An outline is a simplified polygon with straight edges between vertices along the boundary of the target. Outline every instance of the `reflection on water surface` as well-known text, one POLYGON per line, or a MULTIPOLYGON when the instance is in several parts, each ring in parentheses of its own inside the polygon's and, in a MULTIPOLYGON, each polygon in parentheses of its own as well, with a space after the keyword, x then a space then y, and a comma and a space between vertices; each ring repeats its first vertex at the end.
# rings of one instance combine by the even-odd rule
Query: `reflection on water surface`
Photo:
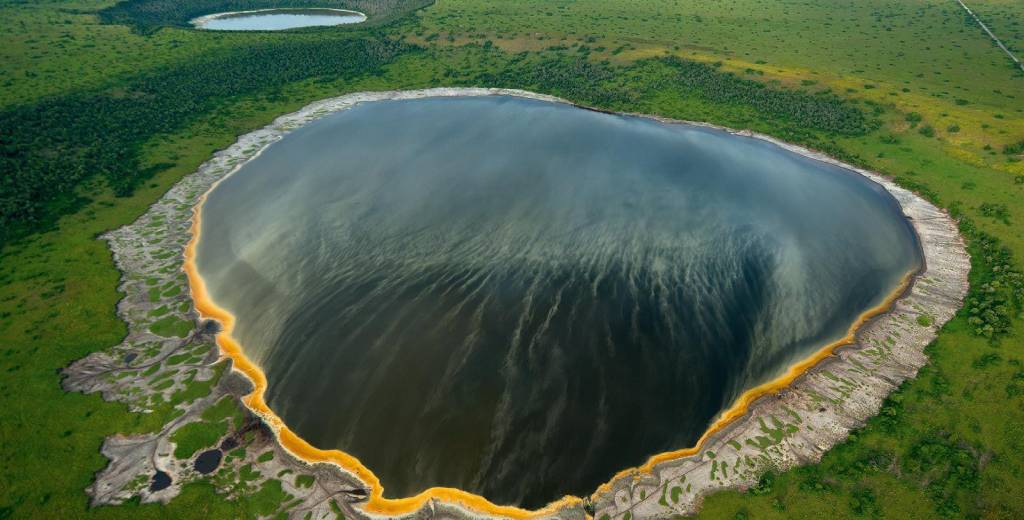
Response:
POLYGON ((564 105, 501 96, 372 102, 323 118, 285 137, 212 191, 205 206, 197 262, 215 301, 238 316, 235 335, 268 375, 268 402, 292 429, 318 447, 341 449, 355 455, 381 478, 388 497, 407 496, 434 484, 476 491, 495 502, 539 506, 566 493, 586 494, 621 469, 642 463, 651 454, 692 445, 715 415, 740 394, 841 335, 860 314, 882 300, 921 261, 913 233, 891 195, 859 175, 793 154, 769 143, 716 130, 592 112, 564 105))

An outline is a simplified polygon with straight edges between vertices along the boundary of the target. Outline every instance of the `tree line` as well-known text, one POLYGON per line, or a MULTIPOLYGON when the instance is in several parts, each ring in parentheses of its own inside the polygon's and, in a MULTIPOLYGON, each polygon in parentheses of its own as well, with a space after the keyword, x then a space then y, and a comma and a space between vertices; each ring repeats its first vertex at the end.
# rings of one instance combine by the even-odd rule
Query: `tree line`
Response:
POLYGON ((615 66, 608 63, 591 61, 585 56, 563 56, 531 60, 521 53, 500 71, 483 73, 471 79, 485 81, 487 85, 532 89, 565 97, 571 100, 605 108, 625 109, 652 92, 671 90, 699 97, 714 104, 752 109, 764 120, 788 128, 787 137, 804 142, 814 138, 811 131, 832 135, 857 136, 871 132, 880 126, 880 121, 853 101, 828 92, 815 93, 773 86, 722 71, 716 65, 686 60, 674 56, 646 59, 627 66, 615 66))
POLYGON ((157 134, 173 132, 213 109, 221 100, 274 89, 302 79, 352 77, 379 72, 382 66, 414 48, 373 33, 357 37, 261 44, 234 49, 222 55, 140 74, 120 88, 83 92, 45 100, 0 111, 0 198, 0 244, 25 233, 34 231, 72 208, 66 206, 83 180, 100 174, 118 195, 127 195, 151 174, 141 166, 140 145, 157 134))

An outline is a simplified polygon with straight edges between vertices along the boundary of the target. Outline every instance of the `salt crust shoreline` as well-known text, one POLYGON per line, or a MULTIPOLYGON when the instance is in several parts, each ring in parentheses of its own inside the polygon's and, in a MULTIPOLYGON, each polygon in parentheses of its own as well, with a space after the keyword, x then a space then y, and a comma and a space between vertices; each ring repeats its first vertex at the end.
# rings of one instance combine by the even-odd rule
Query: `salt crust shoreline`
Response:
MULTIPOLYGON (((885 188, 897 200, 918 235, 925 263, 906 289, 892 303, 888 311, 870 319, 857 330, 855 341, 818 361, 787 385, 749 403, 745 413, 712 431, 697 448, 654 458, 643 468, 622 471, 585 501, 563 501, 532 516, 551 518, 610 517, 655 518, 696 513, 705 495, 721 489, 742 489, 754 484, 763 472, 817 462, 823 454, 878 412, 885 397, 927 362, 923 350, 961 306, 968 289, 969 256, 951 216, 880 174, 848 165, 819 152, 746 130, 739 131, 706 123, 676 120, 641 114, 621 114, 650 118, 661 122, 712 128, 769 142, 794 153, 856 172, 885 188)), ((190 212, 167 212, 167 206, 195 207, 212 187, 291 131, 321 117, 370 101, 437 97, 505 95, 575 105, 555 97, 518 90, 479 88, 438 88, 421 90, 356 93, 314 102, 296 112, 279 117, 264 128, 249 132, 180 181, 138 221, 106 235, 123 275, 122 288, 127 295, 117 309, 132 331, 122 344, 74 363, 66 370, 65 389, 102 392, 105 399, 133 402, 121 386, 100 379, 124 356, 139 348, 135 328, 138 312, 131 302, 144 266, 124 259, 139 242, 141 224, 151 225, 154 212, 160 214, 173 234, 174 259, 179 262, 190 233, 190 212)), ((142 474, 135 465, 173 470, 181 465, 162 452, 174 447, 168 436, 180 425, 169 425, 162 432, 148 436, 117 436, 109 438, 101 451, 112 460, 88 490, 94 504, 119 503, 136 494, 146 501, 166 501, 181 491, 178 477, 169 492, 124 488, 128 478, 142 474), (137 449, 143 438, 155 448, 137 449)), ((358 478, 329 463, 305 464, 279 445, 275 434, 266 441, 280 457, 282 467, 305 469, 316 474, 319 494, 297 495, 304 501, 290 515, 328 512, 325 497, 346 495, 353 498, 343 503, 344 513, 357 517, 382 517, 363 508, 358 478)), ((475 507, 434 498, 399 516, 463 517, 501 516, 503 510, 475 507)), ((187 422, 224 395, 242 396, 253 387, 235 372, 215 388, 212 396, 193 405, 176 421, 187 422)), ((208 323, 200 323, 200 329, 191 335, 209 342, 212 336, 208 323)), ((213 352, 205 358, 207 369, 220 357, 213 352)), ((184 316, 200 322, 193 306, 184 316)), ((193 476, 185 469, 176 469, 185 480, 193 476)), ((285 486, 294 495, 300 490, 285 486)))

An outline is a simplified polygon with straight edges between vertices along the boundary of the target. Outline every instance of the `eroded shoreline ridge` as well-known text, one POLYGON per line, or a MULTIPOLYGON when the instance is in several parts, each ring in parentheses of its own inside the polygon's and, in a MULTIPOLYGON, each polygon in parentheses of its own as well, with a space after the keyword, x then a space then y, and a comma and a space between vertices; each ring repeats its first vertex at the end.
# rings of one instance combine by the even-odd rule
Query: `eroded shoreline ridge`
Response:
MULTIPOLYGON (((790 151, 857 172, 884 187, 896 198, 919 237, 925 267, 884 305, 868 313, 851 341, 830 345, 795 366, 782 378, 745 393, 707 432, 696 447, 654 456, 642 467, 623 471, 585 500, 567 497, 539 511, 497 506, 476 495, 449 488, 434 488, 409 499, 385 499, 375 476, 352 457, 335 450, 317 450, 287 429, 262 401, 263 375, 219 327, 230 333, 231 317, 204 298, 202 281, 191 267, 191 280, 181 271, 183 258, 187 268, 198 233, 198 219, 191 214, 214 185, 290 131, 316 119, 367 101, 432 97, 503 95, 566 103, 554 97, 513 90, 470 88, 440 88, 424 90, 356 93, 317 102, 246 135, 179 182, 135 222, 105 235, 123 274, 121 288, 126 294, 117 312, 129 325, 129 335, 118 345, 75 362, 65 370, 65 389, 102 392, 105 399, 126 402, 137 412, 173 405, 179 415, 155 434, 108 437, 101 450, 111 461, 87 490, 94 505, 119 503, 138 495, 144 502, 169 500, 179 493, 182 485, 201 476, 193 454, 181 449, 203 429, 198 420, 216 418, 227 400, 243 399, 252 415, 222 418, 223 432, 212 432, 224 459, 214 482, 220 491, 236 497, 271 487, 290 495, 288 510, 293 517, 341 513, 349 517, 404 515, 426 510, 445 516, 572 517, 660 517, 695 512, 706 495, 718 489, 750 486, 767 468, 780 470, 814 461, 878 411, 884 398, 928 361, 922 350, 959 308, 967 292, 968 256, 954 221, 946 213, 879 174, 852 167, 814 151, 746 131, 732 133, 768 141, 790 151)), ((652 117, 658 121, 720 128, 712 125, 652 117)))

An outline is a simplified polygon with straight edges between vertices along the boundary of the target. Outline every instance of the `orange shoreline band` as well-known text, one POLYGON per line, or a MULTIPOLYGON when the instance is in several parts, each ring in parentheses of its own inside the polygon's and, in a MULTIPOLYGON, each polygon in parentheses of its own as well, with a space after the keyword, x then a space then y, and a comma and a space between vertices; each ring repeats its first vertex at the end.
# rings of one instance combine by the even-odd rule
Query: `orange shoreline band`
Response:
MULTIPOLYGON (((314 447, 286 426, 283 421, 267 404, 263 398, 268 383, 264 372, 246 356, 241 345, 231 334, 236 321, 235 316, 212 300, 196 265, 196 250, 201 231, 201 209, 206 199, 205 193, 194 208, 191 229, 192 236, 184 251, 184 267, 195 306, 201 318, 216 319, 224 328, 216 337, 216 343, 224 354, 232 359, 234 368, 247 376, 255 386, 253 392, 243 398, 242 402, 271 427, 283 447, 295 456, 308 463, 333 463, 357 477, 371 488, 364 509, 370 513, 393 515, 414 513, 432 498, 457 505, 479 514, 520 519, 542 517, 568 506, 574 506, 584 502, 581 498, 569 495, 555 501, 540 509, 532 511, 513 506, 496 505, 483 497, 460 489, 444 487, 431 487, 414 496, 405 498, 385 498, 383 485, 375 474, 355 457, 337 449, 325 450, 314 447)), ((784 390, 808 370, 824 359, 832 356, 839 347, 854 343, 857 330, 871 319, 888 311, 909 286, 918 270, 905 274, 900 284, 883 302, 862 314, 849 328, 844 337, 825 346, 807 358, 791 366, 784 375, 746 391, 711 424, 693 447, 653 455, 643 466, 622 470, 606 483, 598 487, 594 494, 609 490, 613 481, 642 472, 651 472, 655 465, 697 454, 710 437, 747 413, 757 399, 784 390)))

